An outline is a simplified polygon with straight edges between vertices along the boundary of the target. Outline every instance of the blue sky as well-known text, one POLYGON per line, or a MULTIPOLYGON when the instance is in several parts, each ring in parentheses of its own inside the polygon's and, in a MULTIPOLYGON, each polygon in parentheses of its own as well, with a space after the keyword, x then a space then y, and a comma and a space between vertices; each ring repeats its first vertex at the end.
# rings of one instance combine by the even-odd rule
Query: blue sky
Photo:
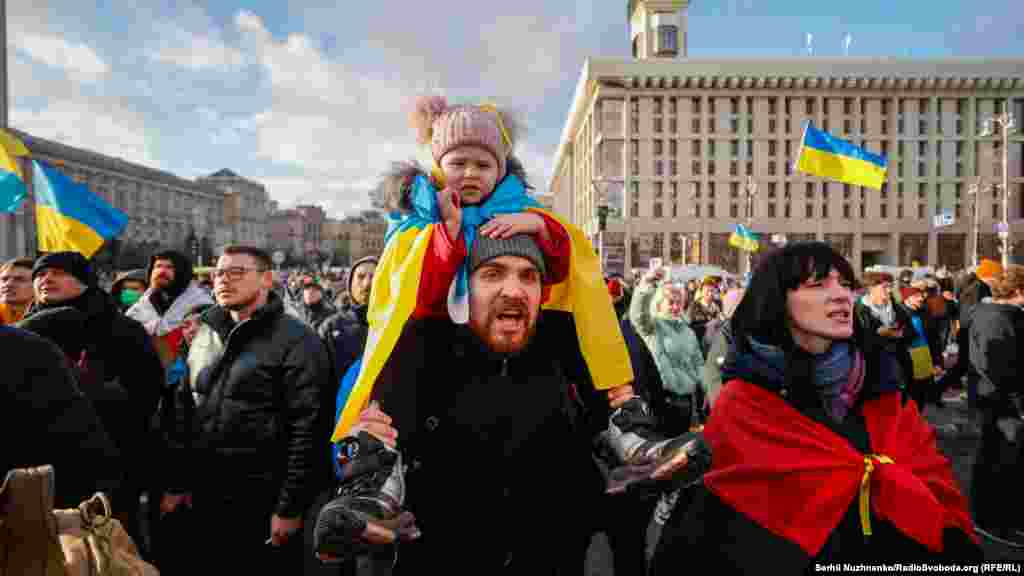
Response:
MULTIPOLYGON (((418 155, 405 121, 409 100, 420 92, 441 92, 454 101, 490 99, 521 111, 528 133, 517 150, 537 184, 546 182, 582 63, 587 56, 627 57, 629 44, 624 0, 433 0, 378 0, 371 2, 312 0, 8 0, 11 125, 36 134, 194 177, 226 167, 266 184, 272 197, 286 206, 299 202, 319 203, 336 217, 368 206, 366 192, 389 162, 418 155)), ((965 56, 1024 57, 1024 0, 827 0, 693 0, 689 14, 689 49, 691 57, 802 57, 807 33, 811 33, 816 56, 841 56, 846 33, 852 36, 850 56, 965 56)))

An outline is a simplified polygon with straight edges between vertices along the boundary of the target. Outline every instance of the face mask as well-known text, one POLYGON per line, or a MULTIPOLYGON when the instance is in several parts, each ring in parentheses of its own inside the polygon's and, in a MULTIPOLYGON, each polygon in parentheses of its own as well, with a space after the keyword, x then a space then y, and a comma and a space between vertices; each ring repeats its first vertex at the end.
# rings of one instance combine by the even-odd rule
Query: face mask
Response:
POLYGON ((124 289, 120 294, 120 299, 121 303, 127 306, 130 306, 134 304, 140 299, 142 294, 138 290, 124 289))

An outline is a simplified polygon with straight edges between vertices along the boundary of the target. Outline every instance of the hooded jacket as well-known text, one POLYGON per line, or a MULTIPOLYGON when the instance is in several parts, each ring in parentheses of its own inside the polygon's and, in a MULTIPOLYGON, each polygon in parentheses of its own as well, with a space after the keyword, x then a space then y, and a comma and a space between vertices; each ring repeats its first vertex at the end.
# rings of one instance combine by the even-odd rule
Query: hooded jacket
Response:
POLYGON ((148 277, 145 269, 135 269, 120 273, 111 285, 110 294, 114 300, 125 309, 130 307, 124 307, 121 303, 120 295, 123 290, 123 284, 127 281, 134 281, 141 282, 144 286, 148 285, 148 277))
POLYGON ((702 379, 704 362, 700 343, 684 316, 676 319, 663 315, 653 315, 652 310, 652 301, 660 288, 641 283, 634 292, 630 306, 630 319, 635 329, 647 345, 656 361, 663 385, 667 391, 677 396, 693 395, 702 379))
MULTIPOLYGON (((369 327, 367 317, 367 304, 359 304, 354 302, 348 307, 341 310, 324 320, 320 326, 319 334, 326 344, 331 356, 334 372, 335 382, 340 382, 349 367, 361 356, 366 343, 369 327)), ((347 283, 347 290, 350 295, 354 272, 359 265, 370 262, 377 264, 377 258, 369 256, 358 260, 353 264, 348 274, 347 283)))

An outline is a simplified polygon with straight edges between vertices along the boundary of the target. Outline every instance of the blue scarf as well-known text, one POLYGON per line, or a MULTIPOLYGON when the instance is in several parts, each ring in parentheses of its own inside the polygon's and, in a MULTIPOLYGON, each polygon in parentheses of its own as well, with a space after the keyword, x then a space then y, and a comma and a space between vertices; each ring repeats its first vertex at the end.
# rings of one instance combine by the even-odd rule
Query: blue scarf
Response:
MULTIPOLYGON (((829 414, 838 421, 842 420, 855 402, 864 383, 863 356, 846 341, 834 342, 827 352, 813 356, 814 368, 813 383, 829 414)), ((781 387, 785 381, 786 354, 782 349, 776 346, 764 344, 752 338, 748 338, 749 348, 749 358, 734 360, 728 370, 733 377, 745 378, 749 374, 758 374, 770 383, 781 387)))
MULTIPOLYGON (((507 175, 490 195, 480 205, 466 205, 462 207, 462 232, 467 249, 467 255, 471 254, 479 226, 498 215, 523 212, 529 208, 541 208, 540 204, 528 195, 521 179, 514 175, 507 175)), ((430 224, 442 223, 440 208, 437 199, 437 189, 427 176, 420 174, 413 179, 411 193, 412 212, 391 212, 388 216, 389 221, 385 239, 385 245, 394 234, 413 227, 424 228, 430 224)), ((468 323, 469 257, 460 264, 448 301, 449 313, 455 323, 468 323)))

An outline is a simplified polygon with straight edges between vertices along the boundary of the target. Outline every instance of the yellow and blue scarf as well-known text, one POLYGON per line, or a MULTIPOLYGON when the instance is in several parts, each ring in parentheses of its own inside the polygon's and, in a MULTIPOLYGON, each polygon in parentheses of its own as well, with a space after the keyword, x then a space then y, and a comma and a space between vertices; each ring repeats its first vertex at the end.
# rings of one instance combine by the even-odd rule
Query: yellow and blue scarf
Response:
MULTIPOLYGON (((545 308, 570 312, 574 318, 580 347, 596 388, 606 390, 633 382, 633 373, 629 357, 603 277, 598 257, 583 231, 544 209, 527 194, 523 183, 516 175, 508 175, 482 204, 462 207, 463 233, 467 248, 471 250, 479 226, 499 214, 533 211, 557 221, 569 234, 571 255, 569 273, 566 279, 552 287, 545 308)), ((348 432, 368 403, 373 385, 391 354, 403 329, 416 307, 419 281, 423 271, 423 263, 435 226, 443 226, 434 183, 425 175, 416 175, 411 184, 412 211, 390 213, 385 248, 374 277, 367 316, 369 331, 358 376, 338 419, 331 442, 337 442, 348 432)), ((456 322, 468 320, 468 260, 461 264, 448 297, 449 313, 456 322)))

